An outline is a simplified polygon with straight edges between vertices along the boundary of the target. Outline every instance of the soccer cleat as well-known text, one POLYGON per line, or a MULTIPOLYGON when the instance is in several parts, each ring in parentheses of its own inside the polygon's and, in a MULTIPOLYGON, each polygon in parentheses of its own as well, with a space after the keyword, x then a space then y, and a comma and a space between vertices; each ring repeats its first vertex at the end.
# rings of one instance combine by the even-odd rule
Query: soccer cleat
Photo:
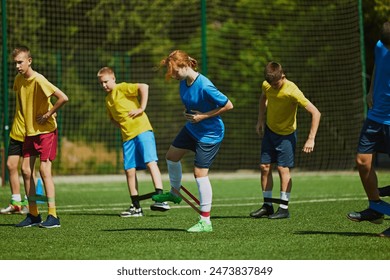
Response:
POLYGON ((387 229, 378 235, 381 237, 390 237, 390 228, 387 229))
POLYGON ((212 224, 207 224, 205 221, 201 220, 199 222, 187 230, 187 232, 195 233, 202 232, 212 232, 212 224))
POLYGON ((381 187, 383 188, 378 188, 379 192, 379 196, 382 197, 390 196, 390 184, 389 186, 381 187))
POLYGON ((160 211, 162 212, 170 210, 170 207, 168 203, 166 202, 156 202, 150 206, 150 209, 153 211, 160 211))
POLYGON ((142 208, 135 208, 132 204, 128 209, 120 213, 120 216, 123 217, 142 217, 143 215, 143 213, 142 208))
POLYGON ((39 227, 44 228, 53 228, 60 227, 60 220, 58 216, 57 218, 52 215, 48 215, 46 221, 41 223, 39 226, 39 227))
POLYGON ((39 215, 35 217, 29 213, 28 213, 26 218, 21 222, 20 223, 15 225, 17 227, 30 227, 39 225, 42 221, 41 216, 39 215))
POLYGON ((166 192, 166 193, 154 195, 152 196, 152 200, 156 202, 163 202, 170 201, 176 203, 174 204, 179 204, 182 200, 182 198, 178 196, 177 196, 170 192, 166 192))
POLYGON ((9 205, 7 206, 9 207, 2 208, 0 211, 1 214, 27 214, 28 212, 28 207, 27 209, 28 202, 26 205, 25 201, 17 202, 19 201, 11 200, 9 205))
POLYGON ((257 210, 250 213, 250 216, 254 218, 263 218, 268 217, 268 216, 273 214, 274 212, 273 205, 263 204, 261 208, 257 210))
POLYGON ((353 221, 360 222, 364 221, 368 221, 375 224, 382 224, 384 219, 384 215, 372 209, 368 208, 360 212, 352 212, 347 214, 347 218, 353 221))
POLYGON ((284 209, 280 207, 279 207, 275 213, 271 215, 268 216, 269 219, 280 219, 289 218, 289 213, 288 209, 284 209))

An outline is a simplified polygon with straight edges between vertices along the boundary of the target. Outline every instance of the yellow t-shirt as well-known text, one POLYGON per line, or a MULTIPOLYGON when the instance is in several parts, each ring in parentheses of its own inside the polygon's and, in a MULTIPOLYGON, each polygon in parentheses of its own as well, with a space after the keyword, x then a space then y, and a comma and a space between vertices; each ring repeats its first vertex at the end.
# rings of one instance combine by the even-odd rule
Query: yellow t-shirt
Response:
POLYGON ((24 142, 24 139, 26 135, 25 123, 23 115, 21 110, 20 103, 18 96, 16 96, 16 106, 15 113, 10 133, 10 137, 15 140, 22 142, 24 142))
POLYGON ((53 106, 50 100, 50 96, 59 89, 52 84, 42 75, 35 71, 31 78, 26 79, 20 74, 17 75, 14 82, 14 89, 20 101, 21 110, 25 121, 26 133, 27 136, 32 136, 52 132, 57 128, 57 124, 53 115, 42 125, 35 120, 37 116, 47 113, 53 106))
POLYGON ((135 118, 128 117, 129 112, 140 107, 138 99, 138 84, 125 83, 117 84, 111 92, 107 94, 105 101, 107 110, 110 117, 120 124, 121 133, 123 142, 130 140, 134 138, 138 135, 144 132, 152 129, 152 127, 147 116, 145 112, 135 118))
POLYGON ((281 135, 288 135, 292 133, 296 130, 296 117, 298 105, 305 108, 309 103, 309 101, 295 84, 288 80, 285 81, 281 88, 277 90, 273 89, 268 82, 264 81, 262 85, 262 90, 265 94, 267 99, 267 109, 266 118, 267 116, 266 125, 275 133, 281 135))

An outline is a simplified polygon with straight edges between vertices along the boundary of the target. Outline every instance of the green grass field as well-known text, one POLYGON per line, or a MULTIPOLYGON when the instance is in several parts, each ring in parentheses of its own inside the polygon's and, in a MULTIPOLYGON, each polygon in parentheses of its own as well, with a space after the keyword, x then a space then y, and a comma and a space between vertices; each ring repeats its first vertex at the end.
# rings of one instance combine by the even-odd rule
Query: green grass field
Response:
MULTIPOLYGON (((258 178, 251 176, 247 178, 227 179, 215 178, 210 174, 214 194, 212 214, 213 233, 190 234, 185 230, 197 222, 197 213, 183 202, 179 205, 171 204, 172 210, 165 212, 153 212, 149 210, 150 200, 142 202, 145 216, 141 218, 119 218, 118 213, 128 207, 129 199, 124 174, 122 183, 115 182, 83 183, 56 183, 58 212, 61 219, 61 228, 49 229, 35 228, 14 228, 15 224, 21 221, 24 217, 19 215, 0 215, 1 239, 0 237, 1 259, 6 260, 186 260, 390 260, 390 238, 378 238, 377 234, 390 227, 390 222, 388 216, 382 225, 377 225, 366 222, 358 223, 350 221, 345 216, 349 211, 362 210, 368 205, 357 173, 321 173, 315 174, 293 173, 293 189, 289 206, 291 218, 281 220, 253 219, 249 217, 248 213, 260 206, 262 200, 258 178)), ((0 189, 0 200, 2 208, 8 203, 10 191, 8 186, 0 189)), ((140 181, 141 194, 152 191, 151 181, 140 181)), ((378 173, 381 186, 390 183, 390 174, 378 173)), ((191 179, 183 184, 197 195, 195 182, 191 179)), ((278 177, 274 177, 276 186, 273 197, 279 197, 278 177)), ((46 217, 46 204, 40 206, 44 220, 46 217)))

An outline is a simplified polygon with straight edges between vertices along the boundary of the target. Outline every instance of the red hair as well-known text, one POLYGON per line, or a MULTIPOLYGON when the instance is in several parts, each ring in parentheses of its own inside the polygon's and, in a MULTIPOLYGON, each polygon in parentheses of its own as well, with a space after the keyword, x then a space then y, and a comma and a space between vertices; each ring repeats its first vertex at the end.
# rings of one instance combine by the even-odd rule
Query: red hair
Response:
POLYGON ((196 71, 197 71, 197 68, 198 64, 197 60, 189 56, 186 52, 180 50, 176 50, 172 52, 171 52, 168 57, 164 58, 160 63, 160 67, 166 67, 167 69, 166 75, 165 75, 167 80, 169 80, 172 76, 174 72, 174 68, 177 67, 181 68, 186 67, 190 67, 196 71))

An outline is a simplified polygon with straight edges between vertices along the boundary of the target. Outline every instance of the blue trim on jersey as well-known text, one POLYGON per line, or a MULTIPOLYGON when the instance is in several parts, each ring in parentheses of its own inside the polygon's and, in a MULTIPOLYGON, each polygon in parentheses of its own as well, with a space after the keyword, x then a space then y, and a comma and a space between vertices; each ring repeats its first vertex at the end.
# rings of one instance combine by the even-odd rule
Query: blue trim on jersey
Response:
POLYGON ((367 118, 382 124, 390 125, 390 50, 379 40, 376 45, 375 50, 375 66, 376 70, 374 74, 373 103, 373 107, 368 112, 367 118))
MULTIPOLYGON (((191 86, 186 85, 186 80, 180 81, 180 97, 187 111, 190 112, 194 110, 202 112, 207 112, 215 109, 219 107, 223 107, 227 104, 228 100, 227 96, 226 96, 217 89, 209 79, 201 74, 200 73, 191 86)), ((203 143, 213 144, 223 141, 225 129, 221 116, 216 116, 204 120, 198 123, 193 123, 187 122, 185 126, 194 138, 203 143)))

